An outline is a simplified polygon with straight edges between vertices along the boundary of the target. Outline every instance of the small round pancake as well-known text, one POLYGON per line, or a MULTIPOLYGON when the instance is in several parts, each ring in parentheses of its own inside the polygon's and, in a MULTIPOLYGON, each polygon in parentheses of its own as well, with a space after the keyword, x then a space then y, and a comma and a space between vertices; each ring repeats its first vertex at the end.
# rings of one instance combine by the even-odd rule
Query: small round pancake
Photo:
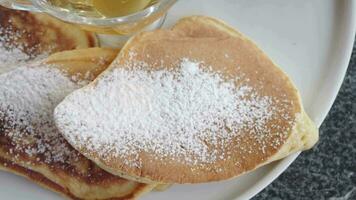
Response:
POLYGON ((138 34, 127 43, 111 66, 92 83, 68 96, 55 108, 55 121, 60 131, 73 147, 107 171, 124 177, 143 182, 180 183, 197 183, 222 180, 232 178, 287 155, 295 151, 310 148, 317 140, 317 129, 304 112, 298 92, 287 76, 252 42, 220 21, 205 17, 191 17, 181 21, 171 30, 160 30, 138 34), (231 94, 239 98, 229 98, 231 94))

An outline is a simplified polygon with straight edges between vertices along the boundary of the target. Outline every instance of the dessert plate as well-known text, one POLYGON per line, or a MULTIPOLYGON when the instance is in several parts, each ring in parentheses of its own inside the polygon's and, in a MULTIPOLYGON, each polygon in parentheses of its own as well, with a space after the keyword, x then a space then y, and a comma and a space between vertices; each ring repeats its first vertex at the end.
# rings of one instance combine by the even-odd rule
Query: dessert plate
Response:
MULTIPOLYGON (((212 0, 180 0, 169 12, 165 24, 168 28, 179 18, 189 15, 206 15, 219 18, 238 29, 257 43, 292 79, 300 91, 306 110, 312 119, 320 126, 332 105, 344 78, 352 50, 356 25, 356 2, 351 0, 224 0, 220 1, 212 0)), ((194 185, 176 185, 163 192, 153 192, 143 197, 142 200, 173 200, 177 199, 194 200, 198 199, 211 200, 245 200, 254 196, 281 174, 295 159, 299 155, 296 153, 280 161, 275 162, 238 178, 222 182, 194 185)), ((11 199, 18 200, 27 199, 31 200, 40 199, 61 199, 61 197, 17 176, 0 171, 0 199, 11 199)))

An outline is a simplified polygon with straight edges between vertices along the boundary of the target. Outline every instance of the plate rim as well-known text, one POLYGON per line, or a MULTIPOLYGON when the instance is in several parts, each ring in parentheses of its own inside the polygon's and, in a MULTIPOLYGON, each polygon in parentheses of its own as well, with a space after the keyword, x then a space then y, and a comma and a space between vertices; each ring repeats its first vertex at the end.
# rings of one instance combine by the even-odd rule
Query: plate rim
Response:
MULTIPOLYGON (((319 116, 315 121, 315 122, 319 129, 321 125, 327 116, 333 105, 344 81, 347 71, 351 57, 354 45, 356 32, 356 1, 346 1, 347 5, 346 16, 344 17, 346 20, 346 27, 347 29, 343 31, 344 35, 343 43, 344 51, 339 55, 344 54, 340 59, 338 63, 340 68, 342 68, 338 70, 339 73, 335 74, 335 80, 333 89, 331 89, 329 101, 324 104, 324 108, 319 116)), ((280 176, 295 160, 299 156, 301 152, 299 151, 281 160, 274 162, 275 166, 260 180, 254 184, 254 186, 239 194, 234 200, 243 200, 250 199, 258 194, 280 176)))

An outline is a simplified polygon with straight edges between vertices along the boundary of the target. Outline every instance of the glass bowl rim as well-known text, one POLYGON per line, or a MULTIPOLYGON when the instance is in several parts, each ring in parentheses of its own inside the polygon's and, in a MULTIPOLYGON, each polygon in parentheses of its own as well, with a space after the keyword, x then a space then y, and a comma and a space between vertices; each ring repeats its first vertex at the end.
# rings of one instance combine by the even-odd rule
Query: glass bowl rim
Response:
POLYGON ((43 11, 58 18, 68 22, 87 25, 100 26, 106 26, 126 24, 130 23, 134 23, 150 16, 163 10, 169 9, 177 0, 160 0, 156 3, 138 12, 125 16, 110 18, 105 18, 86 17, 71 13, 65 9, 61 10, 47 3, 46 4, 46 0, 31 0, 32 3, 43 11))

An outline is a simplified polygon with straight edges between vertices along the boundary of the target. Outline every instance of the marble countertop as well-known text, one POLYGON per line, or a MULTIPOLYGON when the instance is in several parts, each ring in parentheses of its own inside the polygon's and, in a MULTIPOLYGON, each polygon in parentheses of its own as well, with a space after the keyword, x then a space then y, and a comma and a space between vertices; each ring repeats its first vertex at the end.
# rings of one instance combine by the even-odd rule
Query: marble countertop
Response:
POLYGON ((356 45, 355 45, 346 77, 336 100, 332 108, 320 129, 320 139, 318 145, 311 150, 302 153, 290 167, 276 180, 259 194, 252 199, 255 200, 314 200, 356 200, 356 45))

